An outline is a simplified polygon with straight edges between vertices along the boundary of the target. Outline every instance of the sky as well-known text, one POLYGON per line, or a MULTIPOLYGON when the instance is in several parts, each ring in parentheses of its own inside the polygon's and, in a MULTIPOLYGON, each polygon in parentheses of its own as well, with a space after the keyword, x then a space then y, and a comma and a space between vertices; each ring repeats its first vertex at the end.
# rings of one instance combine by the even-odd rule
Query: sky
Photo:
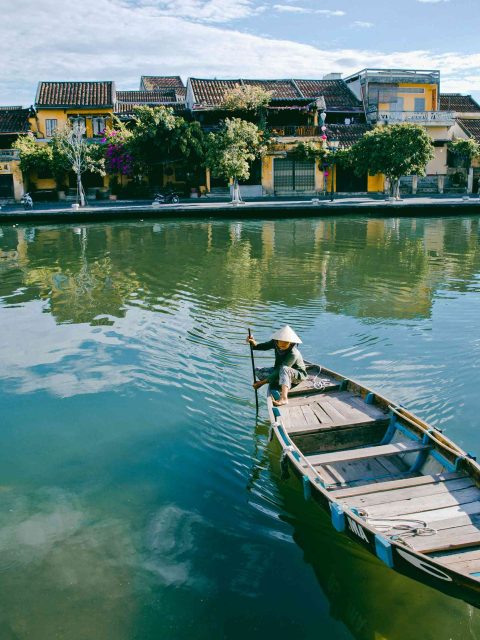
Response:
POLYGON ((436 69, 441 70, 441 91, 469 93, 480 99, 480 3, 475 0, 61 0, 0 0, 0 105, 29 105, 34 103, 38 81, 95 80, 114 80, 118 89, 139 89, 140 75, 174 75, 209 78, 322 78, 326 73, 339 72, 345 76, 366 67, 436 69))

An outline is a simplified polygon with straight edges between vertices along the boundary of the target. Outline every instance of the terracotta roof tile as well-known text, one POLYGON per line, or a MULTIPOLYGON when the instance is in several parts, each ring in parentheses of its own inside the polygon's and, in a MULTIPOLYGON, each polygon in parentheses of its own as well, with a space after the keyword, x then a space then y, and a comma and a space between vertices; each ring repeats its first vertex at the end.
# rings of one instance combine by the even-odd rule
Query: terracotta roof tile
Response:
POLYGON ((175 114, 180 114, 184 113, 186 108, 185 103, 181 102, 175 103, 167 103, 123 102, 118 102, 115 106, 114 112, 119 118, 124 119, 131 119, 134 114, 134 109, 139 106, 160 106, 164 106, 172 108, 175 114))
POLYGON ((237 86, 248 85, 261 87, 268 91, 272 91, 272 101, 296 101, 300 103, 314 100, 318 97, 324 96, 327 110, 342 111, 362 111, 362 104, 354 95, 343 80, 298 80, 294 79, 280 80, 265 80, 237 79, 227 80, 190 78, 190 82, 192 87, 194 99, 194 109, 218 107, 222 102, 226 92, 237 86))
POLYGON ((464 119, 458 118, 457 122, 469 137, 473 138, 480 143, 480 119, 464 119))
POLYGON ((39 82, 36 100, 35 107, 100 107, 105 108, 113 106, 115 90, 113 81, 96 81, 94 82, 39 82))
POLYGON ((313 99, 319 96, 324 96, 327 110, 362 110, 362 105, 343 80, 339 79, 327 80, 315 80, 295 79, 294 81, 304 96, 304 97, 313 99))
POLYGON ((168 88, 186 88, 180 76, 141 76, 140 85, 140 91, 151 91, 168 88))
POLYGON ((340 143, 340 148, 346 148, 350 147, 360 139, 369 129, 368 125, 364 124, 352 124, 348 125, 342 124, 333 124, 329 125, 327 124, 326 136, 330 139, 334 137, 338 139, 340 143))
POLYGON ((175 88, 166 89, 151 91, 117 91, 116 94, 117 102, 127 102, 141 104, 157 104, 181 102, 184 98, 180 96, 175 88))
POLYGON ((21 107, 0 107, 0 134, 15 134, 26 133, 30 130, 29 121, 30 109, 24 109, 21 107))
POLYGON ((455 111, 461 113, 476 112, 480 112, 480 105, 475 101, 471 95, 464 95, 457 93, 440 93, 440 110, 445 111, 455 111))
POLYGON ((243 80, 244 85, 257 86, 263 88, 264 90, 272 92, 272 100, 282 100, 301 99, 304 97, 297 88, 292 80, 248 80, 243 80))

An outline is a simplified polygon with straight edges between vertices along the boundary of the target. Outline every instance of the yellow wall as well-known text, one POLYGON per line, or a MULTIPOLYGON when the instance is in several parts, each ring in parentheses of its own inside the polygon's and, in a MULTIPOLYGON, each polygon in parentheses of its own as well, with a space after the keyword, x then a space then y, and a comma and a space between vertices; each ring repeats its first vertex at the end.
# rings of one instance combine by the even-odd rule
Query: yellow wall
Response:
POLYGON ((108 117, 107 124, 111 125, 112 112, 111 109, 103 109, 99 108, 91 109, 76 108, 74 109, 39 109, 35 117, 30 119, 31 128, 33 132, 38 134, 39 138, 46 138, 46 125, 45 121, 48 119, 56 119, 58 123, 58 127, 62 128, 68 120, 68 118, 77 116, 86 117, 86 136, 89 138, 93 137, 92 122, 87 116, 99 116, 108 117))
POLYGON ((383 192, 385 187, 385 178, 383 174, 378 174, 373 176, 369 175, 368 176, 367 188, 368 192, 383 192))
POLYGON ((274 185, 273 166, 274 156, 267 155, 262 158, 262 186, 266 194, 274 194, 274 185))
MULTIPOLYGON (((415 98, 425 97, 425 111, 433 111, 437 110, 438 95, 437 94, 437 85, 433 84, 411 84, 403 83, 398 86, 397 91, 397 95, 403 98, 404 103, 403 110, 406 111, 415 111, 414 102, 415 98), (415 94, 402 92, 402 88, 424 88, 424 94, 415 94)), ((378 108, 381 110, 389 111, 391 104, 389 103, 379 103, 378 108)))
POLYGON ((23 194, 25 190, 24 186, 22 173, 20 169, 20 165, 19 161, 15 160, 13 161, 2 161, 0 164, 0 174, 8 174, 13 175, 13 181, 14 197, 16 201, 19 201, 23 194))

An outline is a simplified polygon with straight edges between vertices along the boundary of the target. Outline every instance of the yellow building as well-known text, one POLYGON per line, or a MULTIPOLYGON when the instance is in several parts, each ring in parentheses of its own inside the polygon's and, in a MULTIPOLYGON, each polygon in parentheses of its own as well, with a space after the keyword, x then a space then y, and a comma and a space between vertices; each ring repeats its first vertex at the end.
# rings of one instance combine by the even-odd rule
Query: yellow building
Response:
MULTIPOLYGON (((440 74, 439 70, 365 69, 344 79, 348 86, 363 104, 367 122, 372 125, 385 124, 414 123, 424 127, 431 138, 434 146, 434 158, 427 164, 425 177, 414 176, 406 182, 413 193, 423 191, 442 191, 447 173, 447 145, 452 136, 451 130, 455 123, 455 113, 441 108, 440 101, 440 74)), ((369 180, 369 190, 384 191, 384 179, 378 176, 369 180)))
POLYGON ((24 193, 23 175, 20 169, 19 156, 17 149, 12 149, 12 145, 19 135, 27 134, 29 130, 29 118, 30 110, 17 106, 8 106, 4 107, 0 107, 0 204, 14 200, 18 201, 24 193))
MULTIPOLYGON (((41 81, 38 86, 34 107, 34 111, 30 120, 31 130, 40 144, 47 144, 52 138, 55 131, 64 127, 67 122, 81 121, 85 126, 87 139, 93 142, 101 139, 103 131, 107 125, 111 125, 115 102, 115 83, 110 81, 78 82, 49 82, 41 81)), ((73 176, 71 184, 63 185, 57 185, 53 176, 35 174, 30 176, 30 188, 40 194, 44 192, 46 196, 56 189, 74 187, 73 176)), ((107 180, 96 174, 84 174, 84 185, 87 190, 93 191, 107 184, 107 180)))

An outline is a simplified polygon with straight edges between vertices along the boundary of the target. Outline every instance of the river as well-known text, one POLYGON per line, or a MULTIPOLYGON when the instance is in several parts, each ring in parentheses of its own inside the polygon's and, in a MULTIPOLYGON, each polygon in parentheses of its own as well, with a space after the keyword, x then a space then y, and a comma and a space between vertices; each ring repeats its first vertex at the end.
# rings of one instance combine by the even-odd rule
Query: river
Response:
POLYGON ((268 444, 268 421, 262 392, 260 417, 256 421, 249 352, 244 340, 249 326, 260 341, 286 322, 303 338, 302 355, 361 381, 417 412, 469 451, 479 453, 480 269, 479 216, 438 218, 369 219, 365 217, 280 220, 137 221, 79 226, 0 226, 0 637, 4 640, 236 640, 245 639, 468 640, 480 637, 480 611, 397 574, 337 533, 315 504, 305 502, 298 482, 280 480, 277 449, 268 444))

